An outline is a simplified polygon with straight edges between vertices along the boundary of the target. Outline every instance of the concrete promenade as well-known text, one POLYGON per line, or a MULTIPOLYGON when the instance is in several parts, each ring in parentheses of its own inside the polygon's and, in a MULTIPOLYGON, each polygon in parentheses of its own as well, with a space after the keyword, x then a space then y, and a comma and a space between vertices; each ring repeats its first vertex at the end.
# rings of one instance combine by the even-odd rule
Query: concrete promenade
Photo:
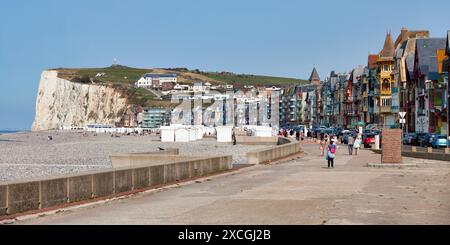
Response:
POLYGON ((367 150, 360 151, 359 156, 348 156, 346 146, 339 147, 334 169, 327 169, 325 159, 320 156, 317 144, 306 143, 302 146, 306 154, 299 159, 274 165, 263 165, 246 168, 225 176, 212 177, 186 185, 177 186, 154 192, 139 194, 132 197, 69 210, 50 215, 17 221, 14 224, 450 224, 450 162, 404 158, 404 163, 413 162, 418 164, 418 168, 404 169, 385 169, 369 168, 365 166, 368 162, 379 161, 380 156, 367 150))

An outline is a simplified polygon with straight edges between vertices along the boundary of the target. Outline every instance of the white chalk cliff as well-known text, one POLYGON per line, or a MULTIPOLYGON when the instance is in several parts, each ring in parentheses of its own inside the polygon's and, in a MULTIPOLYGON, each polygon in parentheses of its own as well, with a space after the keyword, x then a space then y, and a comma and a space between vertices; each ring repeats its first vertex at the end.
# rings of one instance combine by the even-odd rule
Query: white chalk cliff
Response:
POLYGON ((120 121, 128 106, 127 98, 122 95, 120 91, 112 87, 90 84, 75 83, 58 77, 57 71, 52 70, 42 71, 36 104, 36 112, 35 119, 32 126, 32 131, 55 129, 63 127, 83 127, 89 124, 114 124, 120 121))

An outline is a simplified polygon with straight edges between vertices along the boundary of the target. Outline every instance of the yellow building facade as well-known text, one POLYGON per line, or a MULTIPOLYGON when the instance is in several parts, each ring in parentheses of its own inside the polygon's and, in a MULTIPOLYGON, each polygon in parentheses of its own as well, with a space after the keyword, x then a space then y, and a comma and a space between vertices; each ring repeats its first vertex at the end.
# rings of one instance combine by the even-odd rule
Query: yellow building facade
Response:
POLYGON ((394 75, 393 71, 394 65, 394 43, 390 32, 386 37, 385 43, 383 48, 379 54, 379 58, 376 63, 377 67, 377 73, 376 78, 378 82, 379 88, 379 96, 380 120, 380 124, 386 126, 393 125, 394 123, 395 117, 391 111, 392 103, 392 91, 394 80, 394 75))

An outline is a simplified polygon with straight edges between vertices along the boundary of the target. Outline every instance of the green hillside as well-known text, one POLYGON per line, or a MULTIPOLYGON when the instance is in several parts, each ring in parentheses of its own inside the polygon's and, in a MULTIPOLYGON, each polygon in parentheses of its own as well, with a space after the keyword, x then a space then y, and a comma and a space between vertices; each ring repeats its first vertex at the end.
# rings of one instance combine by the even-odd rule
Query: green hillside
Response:
POLYGON ((153 72, 153 70, 151 69, 129 68, 131 67, 121 66, 117 65, 104 68, 79 68, 75 69, 65 68, 58 68, 58 76, 62 78, 76 82, 86 83, 90 83, 90 80, 95 83, 122 84, 128 85, 132 85, 144 74, 153 72), (98 77, 95 75, 104 73, 104 75, 98 77))
POLYGON ((309 81, 298 79, 281 77, 265 76, 255 75, 227 73, 225 72, 219 73, 207 72, 203 74, 209 78, 230 84, 256 85, 264 86, 267 85, 274 85, 283 86, 297 84, 295 85, 305 84, 309 81))
POLYGON ((91 84, 108 85, 122 90, 133 104, 144 106, 158 106, 165 107, 170 106, 170 101, 164 101, 156 97, 153 93, 146 89, 142 88, 134 88, 134 83, 146 73, 173 73, 177 74, 177 81, 182 84, 191 84, 195 82, 208 82, 214 85, 227 84, 231 84, 240 87, 246 85, 262 86, 273 85, 279 86, 298 85, 307 83, 307 81, 299 79, 280 77, 264 76, 245 74, 238 74, 227 72, 205 72, 197 70, 189 70, 185 68, 154 68, 150 69, 140 68, 135 68, 118 65, 102 68, 62 68, 52 69, 58 71, 58 77, 74 82, 86 84, 91 84))

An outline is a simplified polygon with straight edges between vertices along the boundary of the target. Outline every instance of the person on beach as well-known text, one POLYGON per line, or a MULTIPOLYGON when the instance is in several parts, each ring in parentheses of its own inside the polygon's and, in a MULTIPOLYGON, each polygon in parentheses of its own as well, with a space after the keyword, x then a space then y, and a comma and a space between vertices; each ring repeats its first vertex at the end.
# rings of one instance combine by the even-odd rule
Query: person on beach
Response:
POLYGON ((330 144, 327 145, 327 152, 326 159, 328 163, 328 168, 334 168, 334 162, 336 151, 336 144, 334 140, 332 140, 331 139, 330 144))

